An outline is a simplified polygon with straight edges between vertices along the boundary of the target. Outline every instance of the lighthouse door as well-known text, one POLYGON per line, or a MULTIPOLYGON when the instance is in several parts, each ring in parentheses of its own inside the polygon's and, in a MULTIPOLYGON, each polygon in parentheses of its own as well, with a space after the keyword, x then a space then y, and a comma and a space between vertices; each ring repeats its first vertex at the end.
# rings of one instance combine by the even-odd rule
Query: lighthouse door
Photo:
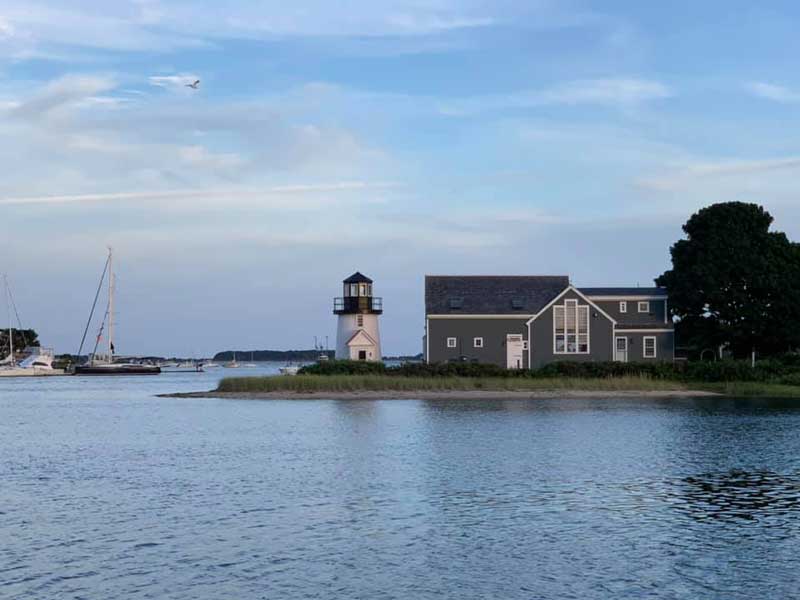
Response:
POLYGON ((523 339, 522 335, 508 334, 506 343, 507 351, 507 369, 521 369, 523 366, 523 339))

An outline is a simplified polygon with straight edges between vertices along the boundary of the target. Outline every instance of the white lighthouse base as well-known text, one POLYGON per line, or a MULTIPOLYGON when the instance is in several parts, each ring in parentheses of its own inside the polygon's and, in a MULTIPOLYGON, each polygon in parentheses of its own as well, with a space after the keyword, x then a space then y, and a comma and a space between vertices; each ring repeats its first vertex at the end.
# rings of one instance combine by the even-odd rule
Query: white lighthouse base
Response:
POLYGON ((353 314, 347 314, 338 316, 337 339, 335 358, 339 360, 359 360, 375 362, 382 360, 378 319, 378 315, 370 314, 357 315, 353 314), (361 316, 361 326, 357 321, 361 316))

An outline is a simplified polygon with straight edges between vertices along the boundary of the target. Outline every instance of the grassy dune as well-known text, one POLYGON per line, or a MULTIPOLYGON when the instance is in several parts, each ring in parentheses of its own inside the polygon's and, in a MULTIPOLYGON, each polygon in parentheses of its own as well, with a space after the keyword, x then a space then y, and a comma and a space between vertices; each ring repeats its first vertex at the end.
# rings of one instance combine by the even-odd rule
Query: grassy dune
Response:
POLYGON ((513 378, 491 377, 480 378, 460 377, 393 377, 378 375, 334 375, 330 376, 308 375, 286 376, 229 378, 221 380, 217 392, 246 393, 292 392, 303 393, 326 392, 437 391, 552 391, 565 390, 588 391, 684 391, 690 388, 681 382, 651 379, 643 377, 593 378, 513 378))

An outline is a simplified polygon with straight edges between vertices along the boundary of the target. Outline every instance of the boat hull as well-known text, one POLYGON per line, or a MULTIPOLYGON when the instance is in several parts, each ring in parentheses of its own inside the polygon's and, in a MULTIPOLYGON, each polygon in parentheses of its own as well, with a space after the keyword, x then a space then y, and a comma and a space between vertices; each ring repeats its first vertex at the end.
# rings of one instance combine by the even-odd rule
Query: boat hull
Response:
POLYGON ((81 365, 75 367, 73 375, 110 376, 141 375, 157 375, 161 373, 161 368, 157 366, 145 365, 81 365))

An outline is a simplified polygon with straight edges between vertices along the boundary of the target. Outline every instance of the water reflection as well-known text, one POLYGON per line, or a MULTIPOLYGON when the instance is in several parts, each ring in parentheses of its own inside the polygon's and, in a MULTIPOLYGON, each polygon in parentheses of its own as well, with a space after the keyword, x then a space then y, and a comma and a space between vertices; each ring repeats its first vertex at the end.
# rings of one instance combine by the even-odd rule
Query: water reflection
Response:
POLYGON ((795 598, 800 567, 800 403, 714 399, 573 399, 406 401, 300 401, 153 400, 154 393, 187 389, 187 378, 167 377, 149 382, 40 381, 41 390, 0 382, 0 597, 156 597, 177 600, 204 598, 440 598, 528 600, 532 598, 721 598, 740 600, 762 597, 795 598))
POLYGON ((800 476, 796 474, 788 476, 783 476, 770 471, 754 471, 732 470, 724 473, 706 473, 677 480, 674 484, 674 489, 670 496, 675 508, 693 519, 700 521, 726 519, 749 521, 778 518, 800 513, 800 476))

